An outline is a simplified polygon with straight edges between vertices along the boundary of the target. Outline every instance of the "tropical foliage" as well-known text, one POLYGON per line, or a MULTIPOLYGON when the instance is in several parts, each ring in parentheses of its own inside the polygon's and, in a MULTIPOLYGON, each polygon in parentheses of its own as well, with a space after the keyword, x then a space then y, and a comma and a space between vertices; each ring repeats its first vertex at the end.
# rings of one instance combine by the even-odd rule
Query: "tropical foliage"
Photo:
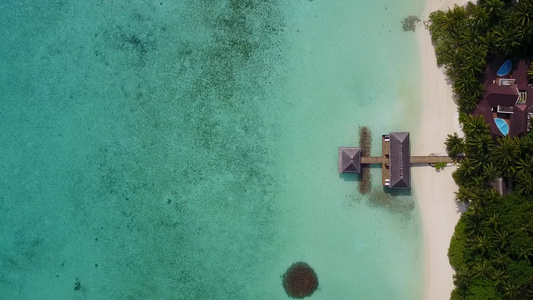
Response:
POLYGON ((473 211, 469 210, 462 216, 457 226, 449 248, 450 262, 455 269, 454 281, 456 288, 452 295, 452 299, 533 299, 533 282, 531 277, 533 273, 533 267, 531 263, 533 259, 533 198, 527 198, 514 194, 506 197, 501 197, 494 195, 485 201, 484 205, 477 206, 477 210, 473 211))
POLYGON ((472 111, 482 96, 483 90, 481 79, 486 62, 489 57, 500 54, 510 57, 515 57, 527 55, 529 50, 533 48, 533 0, 510 1, 496 0, 485 0, 476 5, 469 2, 465 7, 457 6, 447 11, 436 11, 430 14, 429 27, 435 49, 438 64, 445 66, 446 73, 453 83, 453 87, 460 112, 468 113, 472 111))
POLYGON ((533 299, 533 136, 493 138, 489 133, 488 127, 481 116, 461 115, 461 122, 465 138, 459 138, 457 134, 449 135, 445 143, 449 154, 464 153, 459 166, 452 176, 460 187, 456 193, 456 200, 468 205, 468 209, 462 216, 457 226, 449 248, 449 259, 456 272, 454 280, 456 286, 451 299, 533 299), (502 197, 490 184, 501 177, 511 182, 513 187, 512 193, 502 197))
MULTIPOLYGON (((480 0, 477 4, 469 3, 464 7, 457 6, 446 11, 431 12, 429 24, 438 64, 444 66, 453 86, 460 115, 459 119, 465 137, 459 137, 456 133, 448 135, 445 144, 448 154, 459 159, 459 166, 452 176, 459 186, 455 199, 468 207, 459 220, 451 241, 448 256, 455 271, 454 282, 456 287, 450 299, 533 299, 533 130, 527 136, 495 138, 491 135, 483 117, 471 115, 483 93, 482 78, 487 60, 495 56, 526 57, 533 55, 533 0, 480 0), (494 187, 497 179, 511 187, 511 192, 502 196, 494 187)), ((533 63, 528 74, 533 80, 533 63)))
POLYGON ((464 152, 464 139, 459 137, 458 137, 457 133, 452 134, 454 135, 448 135, 445 143, 446 149, 447 152, 450 157, 456 157, 460 154, 464 152))

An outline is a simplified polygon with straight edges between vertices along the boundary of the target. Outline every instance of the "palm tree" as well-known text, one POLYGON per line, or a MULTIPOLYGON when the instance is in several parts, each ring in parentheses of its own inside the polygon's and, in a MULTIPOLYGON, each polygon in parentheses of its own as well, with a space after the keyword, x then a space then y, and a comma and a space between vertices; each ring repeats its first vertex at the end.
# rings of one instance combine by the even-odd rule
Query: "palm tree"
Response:
POLYGON ((493 263, 497 266, 504 268, 506 267, 509 261, 509 257, 505 254, 504 254, 498 249, 495 253, 493 260, 493 263))
POLYGON ((515 191, 522 195, 531 195, 533 191, 533 184, 530 183, 533 182, 533 175, 529 172, 525 172, 518 176, 516 178, 516 184, 514 188, 515 191))
POLYGON ((477 43, 480 36, 481 35, 478 28, 476 27, 468 27, 460 33, 458 43, 461 46, 465 46, 477 43))
POLYGON ((470 201, 474 196, 474 195, 471 188, 460 185, 457 191, 456 193, 455 191, 456 199, 457 201, 465 203, 469 203, 470 201))
POLYGON ((467 10, 469 10, 471 16, 469 21, 471 22, 470 25, 472 27, 478 28, 479 30, 484 32, 489 26, 489 16, 486 8, 480 5, 470 5, 472 6, 467 6, 467 10))
POLYGON ((492 268, 490 273, 490 277, 495 281, 498 286, 502 286, 506 281, 509 277, 505 272, 503 269, 497 268, 492 268))
POLYGON ((515 299, 518 296, 519 292, 519 286, 509 281, 505 281, 502 285, 503 294, 509 298, 511 299, 515 299))
MULTIPOLYGON (((484 67, 485 63, 485 59, 487 52, 487 46, 482 43, 478 43, 479 36, 479 32, 476 31, 471 34, 478 34, 475 38, 475 43, 472 43, 465 46, 465 50, 466 50, 468 56, 475 59, 477 63, 482 64, 484 64, 480 67, 484 67)), ((479 71, 483 72, 483 68, 480 68, 479 71)))
POLYGON ((533 220, 529 219, 528 221, 521 224, 522 225, 520 229, 522 231, 526 233, 526 234, 530 234, 532 229, 533 229, 533 220))
POLYGON ((467 59, 467 53, 461 48, 457 48, 453 47, 443 58, 446 62, 446 75, 455 83, 459 78, 464 77, 462 73, 465 73, 461 67, 467 59))
POLYGON ((488 134, 483 134, 479 133, 471 136, 467 136, 466 141, 466 145, 465 152, 467 156, 471 157, 475 157, 479 161, 483 162, 489 158, 494 144, 492 137, 488 134))
POLYGON ((485 44, 488 50, 491 54, 497 54, 497 50, 496 46, 498 41, 498 39, 496 35, 493 31, 488 31, 485 36, 481 37, 480 36, 481 41, 485 44))
POLYGON ((527 287, 526 288, 526 295, 528 298, 526 299, 533 299, 533 279, 532 282, 528 283, 527 287))
POLYGON ((442 37, 442 35, 447 33, 450 25, 449 19, 447 14, 443 11, 438 10, 430 13, 429 18, 430 23, 429 28, 432 38, 432 42, 435 43, 442 37))
POLYGON ((472 186, 473 184, 472 180, 471 180, 474 175, 475 177, 476 168, 473 162, 474 160, 469 158, 465 158, 461 160, 459 167, 452 175, 452 176, 456 182, 459 186, 472 186))
POLYGON ((463 113, 467 114, 471 112, 475 109, 477 105, 479 100, 479 96, 475 95, 462 95, 457 101, 458 107, 460 112, 463 113))
POLYGON ((493 148, 492 155, 495 161, 506 176, 511 176, 513 168, 512 167, 518 155, 519 150, 517 140, 508 136, 504 136, 503 138, 497 140, 497 145, 493 148))
POLYGON ((467 13, 465 7, 461 6, 459 6, 456 4, 453 9, 449 10, 446 14, 449 24, 448 28, 449 27, 451 31, 452 34, 456 34, 459 32, 461 32, 464 26, 464 22, 467 17, 467 13))
POLYGON ((494 214, 490 215, 487 221, 485 221, 486 224, 491 227, 495 229, 499 226, 500 222, 500 217, 499 213, 492 213, 494 214))
POLYGON ((498 246, 498 248, 502 249, 503 248, 508 244, 509 240, 509 235, 507 231, 503 230, 495 230, 493 237, 494 244, 498 246))
POLYGON ((531 2, 532 1, 520 1, 516 7, 515 7, 514 11, 516 14, 516 21, 515 26, 519 25, 520 27, 525 28, 526 28, 531 25, 532 22, 531 17, 532 17, 531 12, 533 10, 533 6, 531 2))
POLYGON ((455 158, 459 154, 464 152, 464 139, 459 137, 457 133, 455 131, 453 135, 448 134, 445 142, 446 150, 449 156, 455 158))
POLYGON ((492 201, 493 200, 500 199, 501 197, 501 196, 498 191, 497 191, 494 189, 486 189, 484 190, 485 194, 485 197, 490 200, 492 201))
POLYGON ((453 83, 453 87, 455 91, 459 96, 472 95, 480 95, 483 90, 483 85, 473 74, 468 72, 469 73, 463 73, 464 76, 458 76, 453 83))
POLYGON ((460 267, 455 270, 454 279, 454 283, 458 286, 463 287, 468 286, 471 280, 472 276, 472 272, 465 266, 461 266, 463 267, 460 267))
POLYGON ((518 254, 518 258, 523 259, 527 259, 532 255, 533 251, 531 248, 525 247, 520 247, 519 250, 518 254))
POLYGON ((483 172, 485 177, 488 182, 491 182, 498 178, 500 174, 499 170, 496 167, 492 162, 490 162, 488 163, 483 165, 483 172))
POLYGON ((474 277, 480 277, 482 278, 488 275, 488 273, 492 271, 491 268, 491 267, 487 260, 483 260, 480 262, 475 263, 473 268, 472 271, 474 277))
POLYGON ((482 115, 478 115, 472 116, 473 115, 469 115, 464 118, 462 125, 463 129, 463 131, 467 137, 473 135, 475 135, 481 133, 488 133, 488 128, 489 128, 487 123, 485 123, 484 118, 482 115))
MULTIPOLYGON (((485 178, 482 176, 476 175, 477 176, 473 176, 471 179, 473 186, 478 187, 485 186, 486 184, 485 178)), ((483 199, 482 197, 481 199, 483 199)))
MULTIPOLYGON (((481 205, 477 202, 473 202, 469 204, 469 205, 467 210, 465 214, 469 217, 465 223, 465 232, 470 236, 474 236, 480 233, 480 232, 484 227, 480 218, 479 217, 479 213, 481 210, 481 205)), ((475 239, 468 238, 467 242, 472 248, 475 247, 476 242, 475 239)))
POLYGON ((518 140, 519 152, 519 156, 525 160, 525 161, 529 161, 533 160, 533 135, 530 134, 522 137, 518 140))
MULTIPOLYGON (((500 26, 493 30, 497 38, 497 46, 502 50, 505 55, 513 55, 516 50, 520 45, 522 40, 522 34, 520 30, 516 25, 512 25, 512 27, 506 27, 500 26)), ((510 19, 509 23, 510 25, 512 21, 510 19)))
POLYGON ((472 242, 473 244, 473 248, 481 254, 484 255, 490 248, 490 242, 489 238, 485 235, 478 235, 476 236, 475 236, 472 242))
MULTIPOLYGON (((468 56, 464 62, 462 64, 460 68, 463 74, 467 74, 465 75, 473 78, 476 78, 481 74, 483 73, 483 70, 486 64, 485 59, 484 61, 485 56, 475 56, 471 55, 473 56, 468 56)), ((474 84, 479 85, 479 83, 476 79, 476 81, 471 84, 474 84)))
POLYGON ((532 157, 528 159, 526 158, 520 157, 516 163, 514 167, 515 171, 515 176, 518 178, 522 177, 520 176, 525 176, 525 173, 530 173, 533 168, 533 157, 532 157))
MULTIPOLYGON (((492 23, 500 16, 505 5, 504 1, 498 0, 488 0, 481 4, 479 5, 483 7, 484 7, 489 18, 491 22, 492 23)), ((489 26, 492 25, 492 24, 489 24, 489 26)))
MULTIPOLYGON (((438 43, 434 42, 435 46, 435 52, 438 66, 446 65, 447 67, 454 61, 454 57, 456 52, 455 49, 451 48, 449 44, 443 43, 438 43)), ((450 74, 446 73, 451 79, 455 79, 456 78, 451 76, 454 74, 450 74)))

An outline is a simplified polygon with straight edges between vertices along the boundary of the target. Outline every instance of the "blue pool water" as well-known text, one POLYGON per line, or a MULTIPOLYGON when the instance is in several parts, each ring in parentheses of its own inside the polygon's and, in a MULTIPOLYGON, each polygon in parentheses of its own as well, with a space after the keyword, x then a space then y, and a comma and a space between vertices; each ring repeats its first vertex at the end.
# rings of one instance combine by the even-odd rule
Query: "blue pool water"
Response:
POLYGON ((509 127, 506 121, 500 118, 494 118, 494 120, 498 128, 503 135, 508 135, 509 131, 509 127))
POLYGON ((423 0, 395 1, 226 0, 134 1, 25 0, 0 3, 0 95, 0 299, 289 299, 282 288, 281 275, 292 263, 303 260, 314 268, 319 278, 319 288, 311 299, 421 299, 424 280, 422 233, 416 202, 408 192, 391 197, 380 188, 380 169, 373 169, 373 189, 367 196, 357 193, 356 178, 337 174, 337 146, 358 146, 358 126, 372 127, 374 155, 381 154, 380 134, 391 131, 414 131, 420 110, 418 48, 414 33, 401 31, 401 18, 421 13, 423 0))
POLYGON ((511 70, 513 65, 511 60, 509 59, 507 59, 500 67, 497 72, 496 74, 499 76, 505 76, 510 73, 511 70))

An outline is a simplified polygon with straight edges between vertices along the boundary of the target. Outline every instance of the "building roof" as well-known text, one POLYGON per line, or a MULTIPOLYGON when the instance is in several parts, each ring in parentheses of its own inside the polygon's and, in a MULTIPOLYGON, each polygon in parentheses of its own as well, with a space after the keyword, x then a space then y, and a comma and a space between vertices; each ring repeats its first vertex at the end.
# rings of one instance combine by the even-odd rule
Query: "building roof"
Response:
POLYGON ((522 59, 515 63, 514 65, 513 72, 513 76, 516 80, 517 84, 526 83, 527 85, 528 80, 527 75, 527 71, 528 71, 530 67, 530 63, 528 59, 522 59))
POLYGON ((523 82, 518 86, 518 90, 523 91, 527 91, 529 87, 527 82, 523 82))
POLYGON ((339 147, 338 168, 338 173, 361 173, 361 149, 354 147, 339 147))
POLYGON ((391 132, 389 136, 390 140, 389 165, 389 187, 393 188, 400 187, 410 187, 410 147, 409 132, 391 132))
POLYGON ((499 114, 491 109, 500 106, 513 106, 513 113, 508 115, 509 123, 509 135, 514 136, 522 134, 527 132, 528 119, 527 115, 529 107, 533 106, 533 88, 528 84, 527 71, 530 65, 529 61, 527 58, 514 61, 512 72, 507 76, 499 77, 495 74, 506 58, 502 57, 498 57, 490 60, 485 70, 483 83, 485 90, 483 99, 481 99, 473 113, 477 115, 483 115, 486 121, 490 126, 491 133, 495 136, 504 136, 496 125, 494 120, 499 114), (510 86, 500 86, 497 82, 497 78, 515 79, 515 84, 510 86), (516 103, 519 98, 519 91, 526 91, 525 101, 521 98, 522 102, 516 103), (525 103, 526 107, 517 107, 525 103))
POLYGON ((527 113, 527 105, 516 105, 513 112, 513 116, 510 121, 511 121, 510 128, 509 136, 513 137, 518 135, 527 133, 527 124, 528 120, 527 113))
POLYGON ((501 105, 506 106, 511 106, 515 104, 518 98, 518 91, 516 86, 500 86, 496 84, 492 84, 486 88, 485 93, 485 97, 490 105, 493 106, 501 105))

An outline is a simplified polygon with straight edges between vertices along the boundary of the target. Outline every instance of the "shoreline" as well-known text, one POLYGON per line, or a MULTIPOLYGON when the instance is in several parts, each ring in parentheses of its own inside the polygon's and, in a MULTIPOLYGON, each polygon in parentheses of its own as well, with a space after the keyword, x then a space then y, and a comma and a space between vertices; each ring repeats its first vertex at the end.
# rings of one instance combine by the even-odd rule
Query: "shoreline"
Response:
MULTIPOLYGON (((447 253, 451 237, 460 215, 454 201, 457 187, 452 177, 455 166, 448 166, 439 172, 432 168, 412 168, 412 177, 416 202, 419 206, 423 230, 423 236, 425 272, 424 299, 438 300, 450 299, 451 292, 454 288, 453 279, 454 271, 449 263, 447 253)), ((422 119, 418 127, 417 138, 413 146, 414 153, 424 155, 435 152, 445 152, 444 142, 447 135, 456 132, 462 137, 462 132, 459 126, 457 108, 453 100, 452 90, 446 79, 443 69, 437 67, 435 54, 428 29, 422 25, 417 28, 417 39, 421 61, 423 90, 422 95, 422 119)), ((428 20, 430 13, 436 10, 443 10, 458 5, 465 5, 467 0, 426 0, 421 20, 428 20)))

